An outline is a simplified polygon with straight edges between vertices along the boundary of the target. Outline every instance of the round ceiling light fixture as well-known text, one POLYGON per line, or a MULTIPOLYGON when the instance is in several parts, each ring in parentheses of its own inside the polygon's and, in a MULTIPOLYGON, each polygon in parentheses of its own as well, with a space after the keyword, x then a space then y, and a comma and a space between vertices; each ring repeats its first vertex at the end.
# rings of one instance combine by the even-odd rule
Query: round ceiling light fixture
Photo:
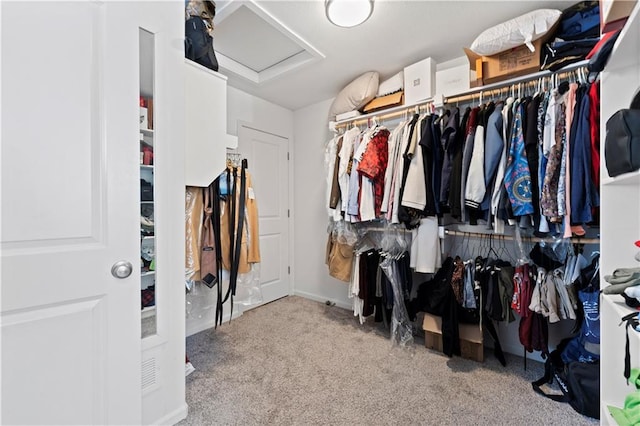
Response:
POLYGON ((353 27, 361 24, 367 20, 371 15, 373 11, 373 0, 325 0, 325 9, 327 18, 335 25, 342 27, 353 27))

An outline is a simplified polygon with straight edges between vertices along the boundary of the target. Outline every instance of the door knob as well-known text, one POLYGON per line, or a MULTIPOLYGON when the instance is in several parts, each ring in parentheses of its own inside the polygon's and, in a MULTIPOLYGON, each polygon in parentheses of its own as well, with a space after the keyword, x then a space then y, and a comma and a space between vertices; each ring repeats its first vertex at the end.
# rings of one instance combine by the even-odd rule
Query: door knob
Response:
POLYGON ((116 278, 122 279, 126 278, 131 275, 133 268, 132 264, 127 261, 118 261, 112 266, 111 271, 112 275, 116 278))

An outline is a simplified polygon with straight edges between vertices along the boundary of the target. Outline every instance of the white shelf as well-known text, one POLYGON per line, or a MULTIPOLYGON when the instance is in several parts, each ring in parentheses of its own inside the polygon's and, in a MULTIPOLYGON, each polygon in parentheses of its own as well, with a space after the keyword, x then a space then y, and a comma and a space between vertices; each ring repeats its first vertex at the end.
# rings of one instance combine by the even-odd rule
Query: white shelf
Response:
POLYGON ((154 133, 154 131, 150 129, 142 129, 141 127, 140 132, 146 136, 153 137, 154 133))
POLYGON ((156 308, 155 304, 154 306, 151 306, 143 308, 141 312, 142 319, 151 317, 155 315, 156 308))
POLYGON ((602 425, 615 426, 617 426, 617 423, 609 411, 608 406, 612 406, 610 405, 617 406, 604 400, 601 400, 601 416, 600 421, 602 425))
POLYGON ((149 235, 151 236, 144 236, 143 235, 142 240, 152 240, 156 237, 153 235, 149 235))
POLYGON ((562 68, 555 71, 544 70, 511 78, 481 86, 475 87, 463 92, 458 93, 454 95, 444 96, 445 104, 450 99, 473 94, 477 94, 481 92, 488 91, 501 88, 522 82, 535 80, 540 78, 562 73, 584 67, 589 63, 589 60, 583 60, 569 64, 562 68))
MULTIPOLYGON (((603 294, 602 298, 604 302, 610 304, 615 310, 620 319, 624 316, 634 312, 639 312, 639 311, 626 305, 624 299, 621 295, 613 294, 603 294)), ((635 332, 635 333, 640 340, 640 333, 635 332)), ((632 334, 630 329, 630 336, 632 334)))
POLYGON ((607 176, 602 178, 602 185, 617 185, 636 186, 640 185, 640 170, 612 177, 607 176))
POLYGON ((422 106, 433 103, 435 101, 431 98, 411 104, 406 104, 388 108, 365 114, 360 115, 347 119, 331 122, 336 126, 356 121, 365 120, 369 118, 378 117, 381 115, 391 113, 402 111, 413 108, 417 106, 422 106))
POLYGON ((141 272, 141 277, 144 277, 151 276, 155 275, 156 271, 147 271, 145 272, 141 272))
POLYGON ((638 3, 632 11, 615 44, 611 53, 610 59, 606 66, 605 71, 613 71, 632 66, 640 66, 640 3, 638 3))
POLYGON ((154 166, 152 165, 145 165, 141 164, 140 167, 141 169, 152 170, 154 169, 154 166))

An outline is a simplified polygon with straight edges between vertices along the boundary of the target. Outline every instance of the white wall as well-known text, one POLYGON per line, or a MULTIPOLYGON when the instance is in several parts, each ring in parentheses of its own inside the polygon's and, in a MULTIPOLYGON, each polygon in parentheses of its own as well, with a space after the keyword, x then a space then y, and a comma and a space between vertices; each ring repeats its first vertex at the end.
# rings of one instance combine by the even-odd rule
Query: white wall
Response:
POLYGON ((333 135, 328 129, 328 113, 332 100, 331 99, 294 111, 293 186, 294 249, 295 253, 294 266, 294 294, 320 301, 333 301, 339 306, 348 308, 352 305, 347 297, 347 284, 329 276, 327 267, 324 262, 327 234, 328 217, 324 205, 326 183, 324 165, 324 149, 327 142, 333 135))
MULTIPOLYGON (((238 121, 249 124, 257 129, 288 138, 292 145, 293 135, 293 112, 277 105, 246 93, 238 89, 227 86, 227 133, 237 136, 238 121)), ((209 289, 205 285, 198 284, 193 292, 187 295, 187 305, 186 332, 188 336, 207 329, 213 327, 215 322, 215 310, 217 295, 217 288, 209 289)), ((227 322, 231 311, 228 302, 224 307, 223 322, 227 322)), ((236 304, 233 311, 234 318, 241 314, 244 306, 236 304)), ((292 178, 290 172, 290 195, 292 192, 292 178)))
POLYGON ((287 137, 291 140, 293 136, 293 127, 294 115, 292 111, 257 97, 248 94, 238 89, 229 86, 227 96, 227 133, 237 136, 238 121, 249 123, 255 125, 257 129, 273 133, 279 136, 287 137))

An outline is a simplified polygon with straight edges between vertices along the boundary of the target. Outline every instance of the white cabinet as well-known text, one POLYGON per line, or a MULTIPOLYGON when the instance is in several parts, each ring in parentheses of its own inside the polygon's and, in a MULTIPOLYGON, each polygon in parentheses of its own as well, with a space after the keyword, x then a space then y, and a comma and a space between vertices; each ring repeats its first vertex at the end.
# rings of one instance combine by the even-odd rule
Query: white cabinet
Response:
MULTIPOLYGON (((640 5, 637 4, 617 41, 605 71, 601 76, 601 249, 601 287, 608 285, 604 278, 618 268, 640 266, 634 257, 639 250, 633 243, 640 239, 640 172, 630 173, 612 178, 608 176, 604 158, 604 143, 606 132, 606 121, 617 110, 628 107, 634 93, 640 86, 640 5)), ((601 418, 604 424, 615 424, 608 412, 606 405, 623 406, 625 396, 636 389, 628 385, 623 375, 626 339, 624 326, 619 325, 621 317, 634 311, 625 304, 621 295, 602 295, 601 302, 601 418)), ((631 361, 631 368, 640 368, 640 333, 629 329, 631 361)))
POLYGON ((204 67, 192 61, 185 59, 185 79, 186 101, 185 108, 186 130, 186 146, 185 171, 186 185, 204 187, 209 185, 225 167, 226 155, 226 148, 237 148, 237 136, 227 135, 227 77, 204 67))

